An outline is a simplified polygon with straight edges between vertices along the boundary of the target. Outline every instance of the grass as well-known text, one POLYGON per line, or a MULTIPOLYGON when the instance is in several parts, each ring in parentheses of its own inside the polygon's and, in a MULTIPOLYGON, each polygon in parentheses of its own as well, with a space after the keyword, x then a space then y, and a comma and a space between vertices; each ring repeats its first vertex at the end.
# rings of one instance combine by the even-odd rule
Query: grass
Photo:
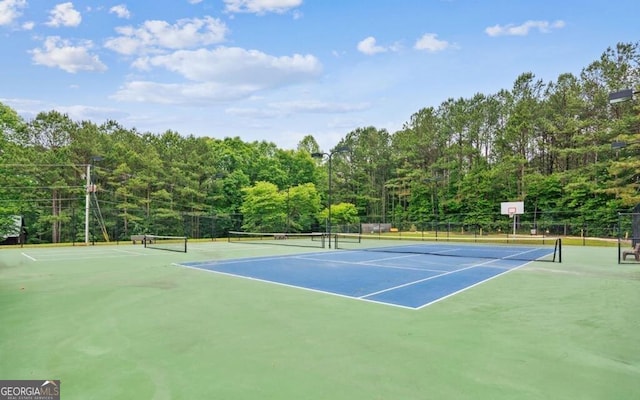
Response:
POLYGON ((275 245, 259 253, 249 253, 246 246, 217 242, 195 244, 188 254, 155 251, 131 245, 59 248, 0 249, 0 379, 61 379, 63 399, 103 399, 126 398, 165 399, 200 398, 225 399, 544 399, 640 399, 640 312, 640 264, 618 264, 615 248, 564 246, 563 264, 533 263, 426 308, 409 310, 177 267, 174 262, 311 251, 275 245))

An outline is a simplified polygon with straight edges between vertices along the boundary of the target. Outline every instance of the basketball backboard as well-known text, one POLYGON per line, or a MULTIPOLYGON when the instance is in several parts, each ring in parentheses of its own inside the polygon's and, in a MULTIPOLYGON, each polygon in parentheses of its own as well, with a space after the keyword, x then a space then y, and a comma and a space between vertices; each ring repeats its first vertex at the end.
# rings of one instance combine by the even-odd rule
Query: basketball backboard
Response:
POLYGON ((517 202, 502 202, 501 205, 501 214, 504 215, 511 215, 509 216, 525 214, 524 213, 524 202, 521 201, 517 202))

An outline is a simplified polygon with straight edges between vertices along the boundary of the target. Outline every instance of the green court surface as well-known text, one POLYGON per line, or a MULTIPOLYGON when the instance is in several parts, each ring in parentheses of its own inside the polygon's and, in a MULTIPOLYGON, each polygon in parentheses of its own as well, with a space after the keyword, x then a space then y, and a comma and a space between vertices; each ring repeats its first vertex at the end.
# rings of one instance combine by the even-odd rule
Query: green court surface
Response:
POLYGON ((0 250, 0 379, 61 379, 61 399, 510 399, 640 399, 640 264, 617 264, 617 248, 563 246, 563 263, 532 263, 416 311, 176 266, 180 262, 333 250, 295 248, 286 246, 252 246, 222 242, 191 243, 188 254, 146 249, 139 245, 5 248, 0 250))

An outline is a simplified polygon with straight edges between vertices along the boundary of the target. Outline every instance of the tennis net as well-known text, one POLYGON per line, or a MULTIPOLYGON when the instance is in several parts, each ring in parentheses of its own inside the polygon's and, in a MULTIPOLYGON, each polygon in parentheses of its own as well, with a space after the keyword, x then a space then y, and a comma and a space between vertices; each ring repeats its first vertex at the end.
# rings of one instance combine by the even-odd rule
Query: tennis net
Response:
POLYGON ((275 232, 267 233, 236 231, 229 231, 228 238, 228 242, 243 243, 253 243, 283 245, 306 247, 310 247, 325 248, 325 241, 326 235, 323 233, 311 232, 313 233, 289 233, 275 232))
POLYGON ((335 249, 413 254, 425 254, 454 257, 532 261, 562 262, 562 242, 560 238, 521 237, 499 237, 493 238, 461 237, 436 238, 413 236, 392 236, 360 234, 344 234, 336 233, 334 237, 335 249))
POLYGON ((187 236, 173 236, 151 235, 144 235, 143 241, 145 248, 147 248, 163 250, 187 253, 187 236))

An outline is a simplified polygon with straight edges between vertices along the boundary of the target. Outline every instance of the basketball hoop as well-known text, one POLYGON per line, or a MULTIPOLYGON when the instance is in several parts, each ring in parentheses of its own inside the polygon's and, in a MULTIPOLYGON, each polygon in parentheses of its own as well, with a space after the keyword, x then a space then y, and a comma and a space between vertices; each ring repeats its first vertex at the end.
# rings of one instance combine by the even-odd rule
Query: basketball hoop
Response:
POLYGON ((513 221, 512 226, 513 224, 513 235, 515 236, 517 232, 516 230, 518 218, 515 216, 518 215, 524 214, 524 201, 518 201, 516 202, 501 202, 501 215, 507 215, 513 221))

